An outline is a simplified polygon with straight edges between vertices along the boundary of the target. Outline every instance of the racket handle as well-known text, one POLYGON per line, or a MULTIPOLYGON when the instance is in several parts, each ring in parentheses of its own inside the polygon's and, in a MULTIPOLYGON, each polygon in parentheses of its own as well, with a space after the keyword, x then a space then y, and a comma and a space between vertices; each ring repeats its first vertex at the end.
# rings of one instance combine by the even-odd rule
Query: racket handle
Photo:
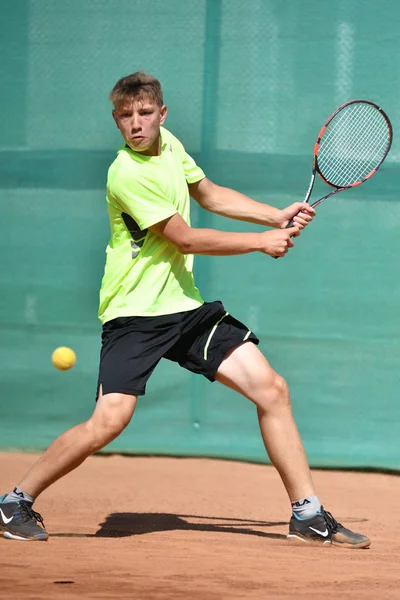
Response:
MULTIPOLYGON (((294 223, 293 217, 289 222, 286 227, 286 229, 293 227, 294 223)), ((275 259, 279 258, 281 257, 274 256, 276 257, 272 257, 275 259)))

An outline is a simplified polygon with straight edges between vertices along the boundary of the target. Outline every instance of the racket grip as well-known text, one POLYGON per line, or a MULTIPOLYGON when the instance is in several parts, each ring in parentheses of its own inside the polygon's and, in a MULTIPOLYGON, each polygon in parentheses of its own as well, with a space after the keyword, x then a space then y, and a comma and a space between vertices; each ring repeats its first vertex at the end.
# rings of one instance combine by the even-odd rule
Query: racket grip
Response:
POLYGON ((286 229, 293 227, 294 223, 294 219, 292 218, 289 222, 286 227, 286 229))
MULTIPOLYGON (((294 223, 293 217, 289 222, 286 227, 286 229, 293 227, 294 223)), ((276 259, 281 258, 276 256, 272 258, 276 259)))

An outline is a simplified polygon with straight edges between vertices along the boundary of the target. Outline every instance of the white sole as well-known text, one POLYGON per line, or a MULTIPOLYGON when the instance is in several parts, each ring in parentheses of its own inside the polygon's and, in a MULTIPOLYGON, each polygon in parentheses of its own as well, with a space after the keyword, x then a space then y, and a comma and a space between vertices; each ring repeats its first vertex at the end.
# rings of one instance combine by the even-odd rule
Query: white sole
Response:
POLYGON ((3 537, 7 539, 11 539, 21 541, 47 541, 48 537, 38 538, 27 538, 13 534, 8 531, 4 531, 3 533, 3 537))

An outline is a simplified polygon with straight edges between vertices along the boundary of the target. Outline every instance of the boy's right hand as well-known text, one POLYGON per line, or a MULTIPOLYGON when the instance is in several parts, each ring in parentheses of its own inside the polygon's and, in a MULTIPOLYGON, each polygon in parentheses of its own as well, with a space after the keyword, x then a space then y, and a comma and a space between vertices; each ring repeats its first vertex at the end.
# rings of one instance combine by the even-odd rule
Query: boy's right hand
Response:
POLYGON ((300 231, 298 226, 294 226, 288 229, 267 231, 260 234, 261 238, 261 244, 260 251, 275 258, 282 257, 288 252, 289 248, 293 247, 294 245, 292 238, 300 235, 300 231))

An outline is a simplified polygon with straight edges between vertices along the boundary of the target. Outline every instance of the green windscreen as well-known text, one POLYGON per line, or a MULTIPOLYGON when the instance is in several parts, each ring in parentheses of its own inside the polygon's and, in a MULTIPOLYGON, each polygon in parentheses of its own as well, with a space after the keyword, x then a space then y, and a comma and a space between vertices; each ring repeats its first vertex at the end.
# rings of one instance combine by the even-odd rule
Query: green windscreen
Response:
MULTIPOLYGON (((166 125, 182 142, 213 182, 236 189, 260 201, 282 207, 304 198, 309 182, 314 142, 321 125, 339 104, 354 98, 372 100, 389 113, 395 138, 389 156, 377 175, 357 189, 340 194, 318 207, 318 216, 284 259, 275 261, 261 253, 234 257, 196 257, 196 279, 205 300, 221 299, 229 313, 246 323, 260 337, 260 347, 274 368, 289 382, 294 412, 312 466, 399 468, 400 411, 398 398, 400 354, 400 281, 398 275, 399 184, 400 70, 398 66, 400 5, 397 0, 278 1, 262 0, 151 0, 91 0, 16 0, 6 3, 2 10, 0 124, 0 286, 1 449, 42 449, 67 428, 89 417, 94 407, 101 330, 97 317, 98 295, 109 232, 105 201, 106 172, 122 140, 112 118, 108 94, 118 78, 141 69, 160 79, 169 111, 166 125), (51 364, 51 354, 58 345, 74 348, 78 362, 72 370, 61 374, 51 364)), ((159 363, 129 427, 106 451, 117 452, 215 456, 261 461, 267 460, 259 432, 254 405, 235 393, 192 374, 167 361, 159 363)), ((234 231, 255 231, 261 228, 208 214, 193 203, 192 225, 234 231)), ((322 182, 316 183, 315 198, 327 191, 322 182)))

